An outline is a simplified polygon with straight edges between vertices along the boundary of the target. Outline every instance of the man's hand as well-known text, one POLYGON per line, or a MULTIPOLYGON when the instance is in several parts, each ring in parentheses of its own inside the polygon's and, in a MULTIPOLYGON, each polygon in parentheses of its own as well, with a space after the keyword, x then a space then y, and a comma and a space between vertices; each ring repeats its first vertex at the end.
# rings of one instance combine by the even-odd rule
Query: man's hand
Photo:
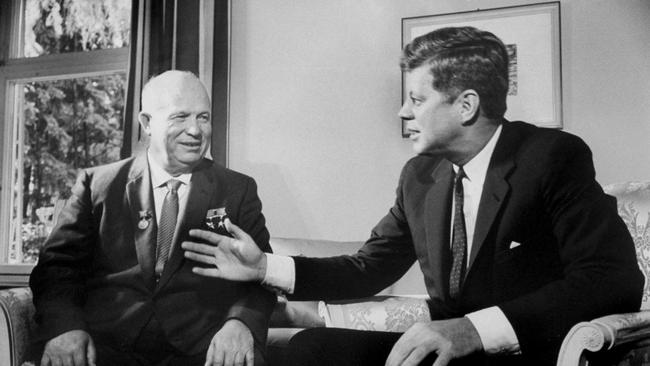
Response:
POLYGON ((432 352, 437 352, 437 359, 432 366, 446 366, 451 360, 466 356, 476 352, 482 351, 483 347, 479 335, 469 319, 463 317, 447 320, 424 323, 416 323, 403 334, 395 344, 386 362, 386 366, 404 366, 417 365, 428 355, 432 352))
POLYGON ((190 242, 183 242, 182 247, 185 251, 185 257, 200 262, 214 266, 214 268, 193 267, 193 272, 200 275, 238 281, 252 281, 261 282, 266 272, 266 257, 250 236, 227 219, 225 228, 232 234, 234 238, 220 235, 209 231, 194 229, 189 231, 190 235, 213 245, 190 242))
POLYGON ((236 319, 229 319, 215 335, 212 340, 207 352, 205 366, 241 366, 245 365, 250 366, 254 366, 254 342, 252 334, 248 327, 243 323, 236 319))
POLYGON ((72 330, 54 337, 46 343, 43 355, 41 359, 41 366, 95 366, 96 362, 96 350, 92 339, 88 333, 82 330, 72 330))

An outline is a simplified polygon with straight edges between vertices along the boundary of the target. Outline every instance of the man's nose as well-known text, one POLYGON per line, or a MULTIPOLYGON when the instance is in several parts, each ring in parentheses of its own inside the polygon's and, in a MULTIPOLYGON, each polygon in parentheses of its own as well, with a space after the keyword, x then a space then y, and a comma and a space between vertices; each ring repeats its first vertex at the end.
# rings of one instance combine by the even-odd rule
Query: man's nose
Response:
POLYGON ((414 117, 408 101, 408 100, 404 102, 398 113, 398 116, 403 119, 408 120, 414 119, 414 117))
POLYGON ((199 127, 199 123, 197 119, 197 117, 191 117, 186 120, 185 131, 188 135, 194 136, 198 136, 202 133, 199 127))

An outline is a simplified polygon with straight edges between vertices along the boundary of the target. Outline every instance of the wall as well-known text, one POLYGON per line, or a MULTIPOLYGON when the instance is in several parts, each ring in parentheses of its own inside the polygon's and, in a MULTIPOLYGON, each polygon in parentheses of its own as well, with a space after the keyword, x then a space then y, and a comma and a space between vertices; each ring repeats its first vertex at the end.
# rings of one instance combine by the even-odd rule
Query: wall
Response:
MULTIPOLYGON (((372 227, 387 211, 392 203, 400 169, 412 153, 409 142, 400 138, 400 121, 396 115, 400 105, 401 75, 397 65, 401 41, 401 18, 534 3, 539 1, 511 0, 407 0, 315 0, 307 1, 279 0, 232 0, 232 51, 229 149, 229 166, 256 177, 271 235, 339 240, 365 240, 372 227)), ((582 137, 592 148, 599 181, 604 184, 624 180, 650 180, 650 41, 650 0, 567 0, 561 3, 562 59, 565 129, 582 137)))

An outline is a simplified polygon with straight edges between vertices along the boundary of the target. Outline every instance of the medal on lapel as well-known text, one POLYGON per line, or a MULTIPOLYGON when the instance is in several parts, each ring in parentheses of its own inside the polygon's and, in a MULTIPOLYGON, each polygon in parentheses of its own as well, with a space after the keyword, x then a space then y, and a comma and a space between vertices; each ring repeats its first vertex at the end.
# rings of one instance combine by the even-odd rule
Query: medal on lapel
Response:
POLYGON ((146 210, 144 210, 138 212, 139 216, 138 227, 139 229, 143 230, 147 229, 153 216, 151 212, 146 210))
POLYGON ((230 236, 225 227, 225 221, 228 217, 225 207, 221 207, 214 209, 209 209, 206 214, 206 225, 213 231, 221 235, 230 236))

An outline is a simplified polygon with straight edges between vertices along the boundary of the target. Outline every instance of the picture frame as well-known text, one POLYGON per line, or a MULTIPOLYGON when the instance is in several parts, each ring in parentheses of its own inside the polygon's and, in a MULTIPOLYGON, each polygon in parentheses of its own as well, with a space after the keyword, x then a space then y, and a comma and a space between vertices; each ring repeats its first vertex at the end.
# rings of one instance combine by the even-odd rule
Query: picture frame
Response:
MULTIPOLYGON (((471 26, 491 32, 501 39, 506 45, 510 57, 510 86, 507 99, 506 119, 525 121, 542 127, 563 128, 562 113, 561 63, 560 18, 560 8, 559 1, 536 4, 452 13, 416 17, 402 18, 402 49, 415 38, 439 28, 454 26, 471 26)), ((402 103, 406 100, 405 79, 402 74, 402 103)), ((402 137, 408 137, 405 120, 402 120, 402 137)))

